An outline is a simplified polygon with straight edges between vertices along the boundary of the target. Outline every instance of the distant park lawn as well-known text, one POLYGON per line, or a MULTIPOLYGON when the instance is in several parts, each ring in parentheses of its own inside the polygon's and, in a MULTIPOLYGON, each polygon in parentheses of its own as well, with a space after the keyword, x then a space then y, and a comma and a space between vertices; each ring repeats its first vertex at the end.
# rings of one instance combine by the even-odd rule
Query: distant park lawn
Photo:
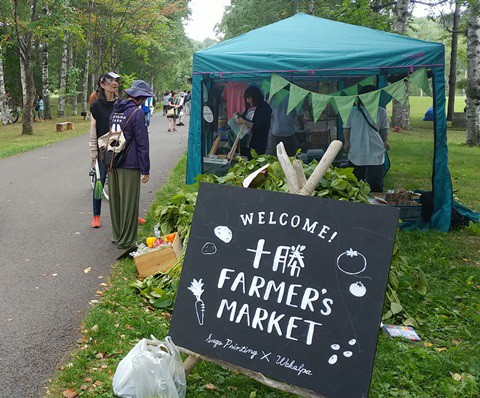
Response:
MULTIPOLYGON (((22 153, 40 147, 81 135, 88 132, 90 122, 85 120, 82 116, 70 116, 72 108, 67 106, 67 116, 60 118, 55 117, 50 120, 35 121, 34 126, 34 135, 22 135, 22 118, 20 117, 17 123, 5 126, 0 125, 0 158, 4 158, 10 156, 22 153), (56 123, 65 122, 74 122, 74 130, 68 130, 61 132, 56 132, 56 123)), ((56 116, 58 99, 54 97, 51 102, 52 105, 51 110, 52 116, 56 116)), ((80 115, 80 106, 78 112, 80 115)))

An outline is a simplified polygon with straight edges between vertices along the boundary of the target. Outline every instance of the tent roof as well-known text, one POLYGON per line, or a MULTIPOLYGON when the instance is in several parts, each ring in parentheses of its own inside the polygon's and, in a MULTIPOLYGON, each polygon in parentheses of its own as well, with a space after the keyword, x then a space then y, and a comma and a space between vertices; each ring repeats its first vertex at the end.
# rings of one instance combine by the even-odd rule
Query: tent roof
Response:
POLYGON ((220 73, 224 74, 253 73, 315 73, 315 75, 324 75, 341 73, 349 75, 371 73, 379 73, 386 68, 389 73, 397 73, 410 68, 444 66, 444 44, 424 41, 390 33, 311 16, 303 13, 299 13, 291 17, 255 30, 194 53, 193 73, 220 73))

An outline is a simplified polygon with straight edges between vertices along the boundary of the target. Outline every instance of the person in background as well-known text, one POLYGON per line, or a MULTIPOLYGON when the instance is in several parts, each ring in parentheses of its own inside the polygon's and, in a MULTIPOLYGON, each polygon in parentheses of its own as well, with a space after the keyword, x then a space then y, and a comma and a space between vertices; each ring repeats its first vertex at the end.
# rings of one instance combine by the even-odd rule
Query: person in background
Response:
POLYGON ((276 148, 279 143, 283 142, 286 152, 290 157, 295 155, 298 148, 298 143, 296 137, 296 129, 297 123, 301 130, 305 130, 304 114, 303 109, 297 110, 293 110, 287 114, 288 102, 288 97, 285 97, 278 105, 275 103, 275 99, 270 103, 272 108, 272 114, 271 143, 270 154, 276 156, 276 148))
POLYGON ((177 92, 173 91, 172 90, 171 95, 171 96, 168 100, 167 111, 168 127, 168 132, 173 131, 178 131, 175 127, 178 116, 179 101, 177 97, 177 92), (170 116, 168 113, 171 112, 170 116))
POLYGON ((191 92, 192 91, 188 90, 184 100, 184 105, 185 113, 186 115, 190 115, 191 99, 191 92))
POLYGON ((141 107, 143 112, 144 112, 145 118, 145 122, 147 127, 147 131, 149 131, 150 121, 151 115, 152 109, 151 111, 152 105, 152 98, 150 97, 148 98, 146 98, 141 107))
MULTIPOLYGON (((93 168, 98 161, 100 180, 103 187, 106 179, 106 171, 98 156, 99 155, 98 144, 98 138, 110 131, 109 122, 109 117, 113 110, 114 103, 118 97, 118 89, 120 76, 112 71, 101 75, 97 84, 97 90, 89 98, 93 100, 90 109, 91 114, 90 125, 90 139, 89 143, 92 166, 93 168)), ((90 225, 94 228, 99 228, 101 224, 100 220, 102 200, 93 198, 93 219, 90 225)))
MULTIPOLYGON (((364 180, 369 184, 372 192, 383 192, 383 182, 385 155, 386 151, 390 149, 389 139, 389 127, 387 111, 383 107, 378 107, 377 121, 373 121, 360 99, 358 99, 358 104, 354 106, 344 127, 344 148, 348 153, 348 158, 354 169, 354 174, 358 180, 364 180)), ((359 90, 359 94, 364 94, 376 90, 376 86, 364 86, 359 90)))
POLYGON ((163 116, 166 116, 168 107, 168 103, 169 99, 171 96, 171 92, 169 91, 165 91, 163 97, 163 116))
POLYGON ((38 119, 40 120, 44 118, 44 101, 42 95, 40 95, 39 94, 37 103, 38 109, 38 119))
POLYGON ((178 121, 177 126, 185 126, 185 124, 183 123, 185 116, 184 103, 186 95, 186 93, 181 91, 180 96, 178 99, 178 106, 179 104, 178 111, 178 121))
MULTIPOLYGON (((258 87, 254 86, 249 86, 244 93, 244 97, 246 109, 242 115, 236 114, 235 117, 235 122, 246 127, 249 131, 246 144, 247 148, 255 150, 258 154, 265 154, 268 145, 269 129, 270 131, 272 110, 269 104, 264 99, 264 95, 258 87)), ((249 150, 248 156, 251 160, 251 154, 249 150)))
POLYGON ((110 116, 109 125, 120 124, 120 128, 123 132, 126 140, 126 155, 125 160, 120 166, 109 171, 109 177, 110 212, 112 224, 112 241, 120 249, 129 249, 136 245, 137 237, 140 191, 140 183, 147 183, 149 179, 150 164, 149 153, 149 139, 144 114, 139 108, 146 98, 155 96, 149 85, 144 80, 136 80, 129 89, 123 91, 128 95, 128 99, 116 101, 113 107, 113 112, 110 116))

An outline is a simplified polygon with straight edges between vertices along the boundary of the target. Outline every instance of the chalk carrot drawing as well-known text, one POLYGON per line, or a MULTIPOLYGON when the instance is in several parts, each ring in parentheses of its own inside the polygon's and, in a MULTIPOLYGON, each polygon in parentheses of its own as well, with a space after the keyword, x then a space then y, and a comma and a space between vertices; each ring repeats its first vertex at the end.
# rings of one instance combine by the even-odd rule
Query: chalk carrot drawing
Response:
POLYGON ((196 298, 195 306, 197 318, 200 325, 203 325, 204 319, 205 305, 201 297, 204 291, 203 288, 204 282, 203 284, 202 279, 198 280, 194 279, 193 280, 191 284, 188 288, 193 294, 196 298))

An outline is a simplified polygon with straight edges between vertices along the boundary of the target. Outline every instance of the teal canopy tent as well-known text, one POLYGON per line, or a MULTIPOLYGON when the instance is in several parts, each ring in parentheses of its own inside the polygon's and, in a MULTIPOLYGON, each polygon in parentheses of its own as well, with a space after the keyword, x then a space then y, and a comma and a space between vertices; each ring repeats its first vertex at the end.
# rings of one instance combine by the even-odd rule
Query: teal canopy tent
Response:
POLYGON ((342 80, 356 77, 375 76, 380 86, 388 85, 387 80, 390 76, 410 74, 419 69, 426 68, 432 76, 434 118, 434 148, 432 186, 434 201, 434 208, 430 227, 442 231, 448 231, 450 227, 452 203, 452 188, 448 162, 447 137, 445 109, 444 48, 443 44, 423 41, 399 35, 324 19, 300 13, 289 18, 255 30, 194 53, 193 64, 192 92, 187 169, 187 183, 193 183, 197 175, 202 172, 202 160, 205 136, 202 132, 202 113, 204 92, 210 80, 232 81, 245 80, 251 78, 270 79, 273 73, 290 80, 298 78, 342 80))

